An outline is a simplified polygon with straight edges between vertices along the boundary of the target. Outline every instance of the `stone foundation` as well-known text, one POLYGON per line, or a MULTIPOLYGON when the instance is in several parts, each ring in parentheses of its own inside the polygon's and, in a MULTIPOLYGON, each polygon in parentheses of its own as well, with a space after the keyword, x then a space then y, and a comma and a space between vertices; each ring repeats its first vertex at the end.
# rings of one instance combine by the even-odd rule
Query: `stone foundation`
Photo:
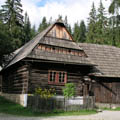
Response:
POLYGON ((27 94, 12 94, 0 93, 0 96, 2 96, 9 100, 10 100, 21 105, 25 107, 27 106, 27 94))

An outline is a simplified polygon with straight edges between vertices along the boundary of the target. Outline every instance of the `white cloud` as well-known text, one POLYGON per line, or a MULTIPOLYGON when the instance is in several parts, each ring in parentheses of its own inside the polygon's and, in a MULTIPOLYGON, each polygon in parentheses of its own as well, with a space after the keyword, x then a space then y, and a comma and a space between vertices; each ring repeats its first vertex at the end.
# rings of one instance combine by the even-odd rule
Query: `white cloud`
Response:
MULTIPOLYGON (((26 10, 30 18, 31 23, 36 25, 37 27, 41 21, 42 17, 45 16, 46 16, 48 20, 52 15, 53 20, 57 19, 59 14, 65 17, 67 14, 68 18, 68 22, 73 25, 75 22, 83 20, 87 21, 88 16, 89 18, 89 14, 91 7, 93 1, 94 1, 96 7, 100 6, 99 5, 100 0, 46 0, 47 1, 44 6, 38 6, 38 3, 42 2, 44 0, 22 0, 23 8, 25 12, 26 10)), ((110 3, 110 0, 109 1, 107 0, 101 0, 103 1, 103 4, 107 9, 110 3)), ((3 2, 6 0, 0 0, 0 5, 4 3, 3 2)))
MULTIPOLYGON (((65 17, 66 15, 68 16, 68 20, 71 25, 72 23, 72 27, 74 23, 78 21, 85 20, 86 23, 87 21, 88 16, 89 18, 89 14, 92 4, 93 1, 94 1, 96 7, 100 6, 99 5, 100 0, 99 2, 99 0, 62 0, 61 1, 55 0, 51 0, 47 1, 45 5, 43 6, 36 6, 36 4, 37 2, 34 3, 32 0, 31 2, 28 0, 23 0, 27 2, 25 3, 24 1, 23 4, 24 8, 28 13, 30 17, 31 22, 36 24, 38 27, 38 25, 40 22, 42 17, 45 16, 46 16, 48 20, 52 15, 53 20, 57 19, 59 14, 65 17)), ((110 3, 110 1, 103 0, 103 4, 107 9, 110 3)), ((36 0, 38 1, 40 0, 36 0)))
POLYGON ((5 0, 0 0, 0 6, 4 4, 5 0))

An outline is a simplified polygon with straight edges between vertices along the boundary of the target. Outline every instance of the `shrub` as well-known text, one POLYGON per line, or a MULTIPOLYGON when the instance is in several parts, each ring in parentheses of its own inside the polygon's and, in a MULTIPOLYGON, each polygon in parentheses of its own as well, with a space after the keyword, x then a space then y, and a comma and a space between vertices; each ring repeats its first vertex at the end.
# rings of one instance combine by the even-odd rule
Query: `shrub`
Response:
POLYGON ((75 85, 72 83, 67 83, 65 86, 64 90, 63 88, 63 93, 65 98, 69 98, 75 96, 75 85))
POLYGON ((35 90, 35 94, 38 95, 40 95, 41 98, 43 98, 47 99, 53 97, 56 93, 55 94, 55 89, 54 88, 46 89, 47 88, 44 89, 40 88, 36 88, 35 90))

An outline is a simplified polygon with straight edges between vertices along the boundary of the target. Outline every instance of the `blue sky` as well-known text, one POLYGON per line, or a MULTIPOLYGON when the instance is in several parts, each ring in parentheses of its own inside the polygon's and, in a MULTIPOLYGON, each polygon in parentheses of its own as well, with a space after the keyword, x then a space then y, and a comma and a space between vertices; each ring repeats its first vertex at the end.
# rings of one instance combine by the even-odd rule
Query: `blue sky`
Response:
POLYGON ((42 7, 46 5, 44 4, 46 4, 48 0, 42 0, 36 4, 38 7, 42 7))
MULTIPOLYGON (((64 18, 67 14, 68 20, 68 22, 73 26, 74 23, 78 21, 79 23, 82 19, 83 20, 87 23, 87 18, 89 17, 89 13, 91 8, 91 6, 94 1, 96 8, 98 8, 100 0, 21 0, 21 1, 23 5, 24 12, 28 11, 27 12, 30 18, 31 23, 36 25, 38 28, 38 26, 41 21, 43 16, 44 16, 49 20, 51 16, 53 19, 54 20, 58 18, 58 15, 62 15, 64 18)), ((106 8, 106 12, 108 9, 108 7, 111 1, 112 0, 102 0, 103 3, 105 8, 106 8)), ((5 1, 6 0, 0 0, 0 5, 2 5, 5 1)))

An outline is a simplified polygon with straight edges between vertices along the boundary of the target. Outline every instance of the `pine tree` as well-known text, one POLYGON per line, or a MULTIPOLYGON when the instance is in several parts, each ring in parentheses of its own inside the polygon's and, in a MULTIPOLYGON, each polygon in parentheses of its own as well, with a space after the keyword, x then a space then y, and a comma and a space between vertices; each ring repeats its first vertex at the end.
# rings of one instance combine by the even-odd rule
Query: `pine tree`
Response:
POLYGON ((22 8, 21 0, 7 0, 5 3, 5 5, 2 5, 2 10, 1 8, 0 13, 1 17, 0 17, 5 25, 7 25, 9 32, 10 36, 12 39, 12 41, 14 48, 15 49, 19 47, 20 47, 20 46, 22 42, 21 40, 22 38, 23 22, 22 10, 21 6, 22 8))
POLYGON ((24 44, 30 40, 32 39, 31 30, 31 24, 28 16, 26 12, 25 14, 24 27, 24 31, 23 29, 24 35, 23 44, 24 44))
MULTIPOLYGON (((67 16, 65 16, 64 23, 66 27, 70 34, 72 34, 72 30, 71 26, 68 22, 68 20, 67 16)), ((61 18, 62 18, 62 17, 61 16, 61 18)))
POLYGON ((96 24, 97 20, 96 13, 96 9, 94 5, 94 3, 93 1, 91 12, 90 10, 88 21, 88 27, 87 38, 87 42, 92 43, 96 43, 95 39, 96 37, 96 24))
POLYGON ((96 26, 96 41, 95 39, 96 43, 102 44, 107 43, 106 38, 107 37, 106 34, 107 20, 105 12, 105 9, 102 3, 102 0, 100 0, 100 5, 98 9, 97 19, 96 26))
POLYGON ((65 16, 64 23, 67 28, 68 28, 69 24, 68 26, 68 20, 67 16, 65 16))
POLYGON ((80 24, 79 35, 80 33, 78 42, 86 42, 86 27, 84 21, 82 20, 80 24))
POLYGON ((2 5, 2 9, 0 10, 1 12, 1 17, 4 22, 4 23, 8 24, 9 30, 11 30, 14 25, 21 26, 23 26, 23 18, 22 11, 23 11, 21 7, 22 7, 21 0, 7 0, 5 3, 5 5, 2 5))
POLYGON ((113 14, 112 15, 112 17, 110 19, 112 22, 113 23, 115 24, 112 24, 111 28, 110 26, 111 34, 110 35, 112 39, 112 45, 114 45, 120 47, 120 17, 119 12, 120 8, 119 10, 120 6, 120 0, 112 0, 111 5, 109 7, 109 13, 113 14))
POLYGON ((43 17, 42 21, 39 26, 38 31, 39 32, 41 32, 48 27, 49 23, 47 23, 46 17, 43 17))
POLYGON ((8 33, 7 28, 2 22, 1 20, 0 22, 0 66, 3 66, 5 62, 5 55, 7 55, 11 52, 13 51, 12 45, 11 42, 11 38, 10 38, 8 33))
POLYGON ((76 42, 80 41, 79 40, 80 33, 79 35, 79 33, 80 27, 78 22, 74 24, 73 33, 73 37, 76 42))
POLYGON ((71 35, 73 34, 72 31, 71 25, 69 23, 68 28, 68 30, 71 35))
POLYGON ((33 27, 31 29, 31 39, 34 38, 37 33, 36 30, 36 26, 34 24, 33 27))
POLYGON ((112 0, 112 1, 109 7, 109 13, 115 14, 113 13, 119 14, 120 2, 120 0, 112 0))
POLYGON ((52 17, 50 17, 49 22, 48 24, 51 25, 53 21, 52 22, 52 17))

